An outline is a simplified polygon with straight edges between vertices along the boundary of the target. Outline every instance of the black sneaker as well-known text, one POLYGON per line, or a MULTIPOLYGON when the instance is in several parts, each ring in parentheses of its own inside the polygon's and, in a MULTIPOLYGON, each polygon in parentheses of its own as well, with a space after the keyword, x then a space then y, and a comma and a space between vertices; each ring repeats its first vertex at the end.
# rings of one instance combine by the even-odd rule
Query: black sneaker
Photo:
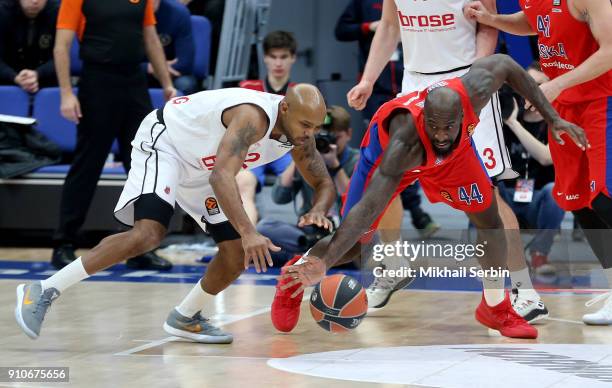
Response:
POLYGON ((157 270, 166 271, 171 270, 173 266, 171 262, 157 255, 152 251, 133 258, 126 261, 126 266, 131 269, 142 269, 157 270))
POLYGON ((51 263, 57 270, 61 269, 75 260, 76 260, 75 251, 75 247, 71 244, 63 244, 58 247, 54 248, 52 256, 51 263))

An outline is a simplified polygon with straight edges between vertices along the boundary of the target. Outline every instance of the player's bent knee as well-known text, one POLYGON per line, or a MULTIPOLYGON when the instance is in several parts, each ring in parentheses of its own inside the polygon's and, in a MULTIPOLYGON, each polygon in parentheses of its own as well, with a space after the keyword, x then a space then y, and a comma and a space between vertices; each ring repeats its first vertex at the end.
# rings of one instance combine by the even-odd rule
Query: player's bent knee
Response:
POLYGON ((157 221, 149 220, 138 220, 131 232, 130 240, 133 249, 136 253, 134 255, 139 255, 150 251, 159 247, 166 233, 166 228, 157 221))

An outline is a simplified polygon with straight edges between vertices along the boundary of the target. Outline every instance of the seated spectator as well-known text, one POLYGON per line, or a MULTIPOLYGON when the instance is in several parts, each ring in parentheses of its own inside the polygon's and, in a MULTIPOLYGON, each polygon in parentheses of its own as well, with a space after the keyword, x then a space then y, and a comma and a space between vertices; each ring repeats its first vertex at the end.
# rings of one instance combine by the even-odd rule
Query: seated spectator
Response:
POLYGON ((55 27, 59 6, 58 0, 0 0, 0 84, 9 85, 17 85, 27 92, 36 93, 41 87, 57 85, 53 59, 53 49, 55 37, 55 27))
POLYGON ((210 21, 212 29, 211 34, 211 45, 210 68, 210 73, 214 74, 216 68, 216 64, 224 15, 225 4, 225 0, 176 0, 179 2, 187 6, 192 15, 197 15, 206 17, 210 21))
MULTIPOLYGON (((194 59, 195 51, 190 14, 186 6, 175 0, 153 0, 155 15, 157 21, 156 28, 165 53, 168 65, 168 70, 173 80, 174 87, 186 94, 192 94, 200 90, 197 79, 193 74, 194 59)), ((152 65, 149 62, 147 69, 150 87, 160 87, 158 82, 155 77, 152 65)))
MULTIPOLYGON (((289 87, 295 84, 290 81, 291 69, 296 59, 297 43, 292 34, 284 31, 274 31, 267 34, 263 42, 264 56, 264 62, 267 69, 267 77, 262 80, 247 80, 240 82, 240 87, 276 94, 284 95, 289 87)), ((291 162, 290 154, 286 154, 285 156, 269 164, 250 170, 241 171, 236 177, 237 183, 241 193, 244 207, 251 221, 256 224, 259 217, 255 202, 255 195, 263 187, 266 174, 277 176, 284 171, 291 162)))
MULTIPOLYGON (((351 115, 343 108, 339 106, 332 106, 328 108, 328 113, 322 130, 315 137, 318 150, 321 154, 334 181, 338 193, 336 210, 338 214, 341 206, 341 197, 348 187, 350 177, 359 157, 359 150, 348 146, 353 131, 350 125, 351 115)), ((272 240, 273 243, 282 248, 281 252, 272 254, 275 265, 284 263, 295 254, 302 253, 324 235, 323 231, 311 227, 300 229, 295 225, 280 221, 268 219, 263 219, 258 224, 258 231, 272 240)), ((298 218, 312 209, 314 190, 308 185, 297 171, 294 163, 292 161, 287 168, 277 179, 273 187, 272 200, 278 204, 286 204, 296 200, 298 193, 301 200, 301 207, 296 211, 298 218)))
MULTIPOLYGON (((538 112, 526 111, 520 108, 524 105, 521 101, 517 102, 510 92, 501 94, 502 112, 505 124, 504 131, 507 144, 509 148, 513 167, 521 176, 515 180, 509 180, 501 181, 499 185, 500 194, 511 207, 522 225, 531 228, 537 229, 535 236, 529 246, 531 258, 531 264, 538 274, 554 274, 555 268, 547 262, 555 234, 559 231, 565 212, 558 206, 553 197, 554 173, 550 151, 548 146, 547 127, 542 117, 538 112)), ((539 69, 537 62, 528 68, 528 73, 540 84, 549 80, 539 69)))

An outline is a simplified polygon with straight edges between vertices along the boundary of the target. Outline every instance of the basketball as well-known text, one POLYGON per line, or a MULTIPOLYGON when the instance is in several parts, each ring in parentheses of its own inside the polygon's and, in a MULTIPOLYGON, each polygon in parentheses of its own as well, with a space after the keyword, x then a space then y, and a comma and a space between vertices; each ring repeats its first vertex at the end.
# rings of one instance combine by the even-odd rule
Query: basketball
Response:
POLYGON ((339 274, 325 277, 314 289, 310 298, 310 310, 314 319, 322 328, 333 333, 346 332, 356 328, 365 316, 368 308, 367 297, 365 291, 359 282, 350 276, 339 274))

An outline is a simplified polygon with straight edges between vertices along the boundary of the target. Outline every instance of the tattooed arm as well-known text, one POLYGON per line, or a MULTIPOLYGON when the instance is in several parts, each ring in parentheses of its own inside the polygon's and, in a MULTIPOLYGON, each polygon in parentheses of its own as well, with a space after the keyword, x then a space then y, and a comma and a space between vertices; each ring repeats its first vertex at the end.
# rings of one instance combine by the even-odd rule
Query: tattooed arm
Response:
POLYGON ((418 134, 411 114, 406 112, 400 112, 394 114, 389 121, 389 129, 390 139, 388 148, 384 151, 380 165, 374 173, 361 199, 349 212, 336 232, 322 258, 327 268, 331 267, 347 252, 353 247, 384 210, 390 201, 405 172, 422 164, 424 160, 424 149, 418 134))
MULTIPOLYGON (((280 288, 286 290, 297 285, 297 289, 291 289, 293 298, 306 287, 316 284, 324 278, 326 271, 341 259, 359 240, 389 203, 402 178, 405 171, 410 170, 422 164, 424 160, 424 149, 417 132, 411 113, 398 111, 390 118, 389 127, 390 140, 388 148, 384 151, 380 165, 376 170, 360 201, 352 208, 330 241, 321 257, 310 255, 304 258, 304 262, 287 267, 283 267, 283 272, 280 278, 288 281, 280 288)), ((313 250, 318 250, 316 245, 313 250)))
POLYGON ((243 104, 227 110, 223 115, 222 121, 227 125, 227 129, 221 141, 217 151, 215 165, 209 180, 221 208, 236 231, 240 234, 245 255, 245 268, 247 268, 251 259, 254 263, 257 271, 266 270, 266 261, 271 267, 272 261, 268 249, 276 250, 280 249, 271 244, 270 240, 256 232, 255 226, 250 221, 243 206, 235 177, 242 168, 249 147, 265 135, 268 124, 268 117, 261 108, 248 104, 243 104))
POLYGON ((305 180, 314 190, 314 198, 311 210, 300 219, 298 226, 314 224, 321 227, 331 228, 331 224, 325 216, 336 200, 336 190, 333 182, 328 172, 324 161, 320 153, 316 150, 314 138, 312 138, 300 147, 295 147, 292 151, 292 156, 300 173, 305 180))

